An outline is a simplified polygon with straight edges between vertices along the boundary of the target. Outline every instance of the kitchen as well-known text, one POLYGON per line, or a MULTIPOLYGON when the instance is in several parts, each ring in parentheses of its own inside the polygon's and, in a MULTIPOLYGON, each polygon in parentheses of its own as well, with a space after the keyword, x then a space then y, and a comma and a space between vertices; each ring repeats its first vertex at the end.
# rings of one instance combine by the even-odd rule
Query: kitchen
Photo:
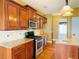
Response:
MULTIPOLYGON (((79 41, 78 43, 78 38, 76 38, 76 40, 71 40, 72 38, 71 38, 73 35, 73 38, 77 36, 78 37, 78 29, 77 31, 78 27, 77 24, 78 25, 79 25, 77 22, 78 22, 78 20, 76 21, 72 21, 75 19, 79 19, 79 18, 77 18, 79 15, 79 9, 78 7, 72 8, 75 10, 71 12, 72 13, 75 15, 71 15, 70 13, 70 17, 69 18, 69 14, 65 15, 67 17, 60 17, 63 16, 57 13, 53 14, 53 16, 49 14, 52 13, 51 8, 47 9, 47 7, 48 6, 44 5, 44 10, 41 10, 44 11, 45 9, 45 12, 43 13, 38 12, 43 8, 35 9, 37 8, 33 7, 35 5, 32 5, 33 1, 30 3, 29 1, 31 0, 27 1, 17 0, 16 1, 10 0, 0 0, 0 20, 1 18, 0 23, 0 59, 31 59, 39 57, 39 55, 44 53, 50 51, 52 52, 52 49, 56 58, 53 59, 59 59, 57 58, 64 59, 70 59, 68 58, 74 59, 78 59, 78 47, 75 46, 78 45, 79 41), (62 38, 60 40, 59 36, 60 34, 60 38, 62 36, 61 33, 64 33, 68 35, 63 41, 62 38), (50 49, 47 51, 48 50, 44 51, 50 47, 47 48, 47 45, 48 45, 51 44, 51 48, 51 50, 50 49), (66 20, 70 23, 67 24, 67 22, 63 21, 59 23, 58 21, 60 20, 66 20), (59 28, 60 26, 61 27, 63 26, 64 26, 63 29, 65 28, 65 29, 63 32, 61 29, 60 27, 60 30, 59 32, 59 28), (23 2, 27 2, 31 4, 30 5, 25 3, 23 2), (71 22, 71 16, 73 16, 71 22), (52 44, 54 48, 52 48, 52 44), (75 29, 77 32, 74 31, 75 29), (66 32, 64 32, 65 30, 66 30, 66 32), (64 40, 66 39, 67 39, 69 40, 64 40), (65 27, 67 26, 68 28, 65 27), (75 26, 74 24, 75 24, 76 24, 75 26), (73 28, 73 24, 74 26, 73 28), (74 41, 74 45, 73 43, 74 41), (48 44, 46 43, 50 43, 48 44), (67 51, 66 49, 67 47, 67 51), (49 11, 51 12, 48 12, 49 11), (46 13, 47 12, 49 13, 46 13), (45 13, 47 14, 44 14, 45 13), (72 32, 73 31, 73 34, 72 32)), ((38 5, 42 3, 42 2, 37 1, 39 2, 37 6, 42 7, 42 5, 38 5)), ((52 6, 54 7, 55 6, 50 4, 51 2, 52 4, 51 0, 50 2, 48 5, 52 7, 52 6)), ((75 2, 73 3, 75 6, 78 2, 77 0, 75 4, 75 2)), ((57 4, 54 4, 58 6, 59 7, 58 5, 58 1, 57 4)), ((57 10, 54 8, 53 11, 57 10)), ((46 0, 46 2, 48 2, 50 1, 46 0)), ((72 3, 70 6, 73 6, 72 3)), ((62 6, 65 4, 64 2, 62 6)), ((60 8, 58 10, 62 8, 60 6, 60 8)), ((66 2, 69 1, 67 0, 66 0, 66 2)), ((70 3, 73 2, 72 0, 70 3)), ((52 54, 51 52, 51 57, 52 55, 52 54)), ((48 55, 49 54, 45 55, 48 56, 48 55)), ((68 3, 66 3, 67 4, 68 6, 68 3)), ((40 57, 39 59, 41 59, 40 57)), ((49 57, 48 59, 50 59, 49 57)), ((44 1, 43 2, 44 4, 44 1)))
POLYGON ((47 19, 47 18, 39 14, 37 14, 37 10, 36 10, 28 5, 24 6, 21 5, 11 0, 0 0, 0 6, 1 4, 0 13, 1 16, 0 17, 2 20, 0 22, 1 26, 0 24, 0 31, 1 29, 0 34, 0 53, 1 51, 0 55, 0 59, 32 59, 33 57, 36 58, 38 54, 40 54, 43 50, 43 45, 46 45, 46 39, 44 35, 43 36, 43 32, 42 30, 46 23, 47 19), (38 38, 35 38, 36 37, 38 38))

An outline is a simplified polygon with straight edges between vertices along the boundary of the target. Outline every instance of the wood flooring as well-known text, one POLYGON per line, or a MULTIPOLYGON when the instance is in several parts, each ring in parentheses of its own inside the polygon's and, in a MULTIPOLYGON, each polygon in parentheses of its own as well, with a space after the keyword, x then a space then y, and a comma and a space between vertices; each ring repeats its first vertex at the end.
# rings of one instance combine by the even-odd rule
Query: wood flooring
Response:
POLYGON ((53 54, 53 48, 54 48, 52 44, 47 44, 43 51, 37 58, 38 59, 54 59, 54 54, 53 56, 54 52, 53 54))

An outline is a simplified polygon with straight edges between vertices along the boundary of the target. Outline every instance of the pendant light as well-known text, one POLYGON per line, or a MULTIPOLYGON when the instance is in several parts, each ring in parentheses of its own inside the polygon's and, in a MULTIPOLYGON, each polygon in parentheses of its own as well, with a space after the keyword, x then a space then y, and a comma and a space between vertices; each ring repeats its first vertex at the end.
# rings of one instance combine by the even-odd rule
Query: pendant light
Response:
POLYGON ((72 16, 74 14, 71 12, 66 12, 62 15, 65 16, 72 16))
POLYGON ((73 9, 68 5, 68 0, 65 0, 66 4, 62 9, 60 12, 62 16, 72 16, 74 14, 72 13, 73 9))

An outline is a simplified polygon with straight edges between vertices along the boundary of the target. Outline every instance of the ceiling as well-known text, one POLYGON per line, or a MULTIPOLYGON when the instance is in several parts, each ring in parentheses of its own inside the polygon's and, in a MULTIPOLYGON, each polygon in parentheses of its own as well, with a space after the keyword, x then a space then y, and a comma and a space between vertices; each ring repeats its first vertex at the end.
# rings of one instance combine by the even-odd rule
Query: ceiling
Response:
MULTIPOLYGON (((34 8, 46 14, 53 14, 58 13, 61 9, 61 7, 62 9, 65 4, 65 0, 18 0, 24 2, 24 5, 28 4, 29 5, 34 8)), ((78 8, 79 6, 79 0, 69 0, 69 5, 73 8, 78 8)))

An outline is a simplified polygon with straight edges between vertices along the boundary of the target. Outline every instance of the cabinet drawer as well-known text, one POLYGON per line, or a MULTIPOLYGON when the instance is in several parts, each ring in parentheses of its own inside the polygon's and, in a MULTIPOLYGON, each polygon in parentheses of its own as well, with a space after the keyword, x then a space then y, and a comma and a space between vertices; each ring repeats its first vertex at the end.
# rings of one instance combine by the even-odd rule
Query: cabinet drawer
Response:
POLYGON ((25 49, 25 44, 23 44, 18 46, 17 46, 13 48, 12 49, 13 53, 17 52, 21 50, 25 49))

